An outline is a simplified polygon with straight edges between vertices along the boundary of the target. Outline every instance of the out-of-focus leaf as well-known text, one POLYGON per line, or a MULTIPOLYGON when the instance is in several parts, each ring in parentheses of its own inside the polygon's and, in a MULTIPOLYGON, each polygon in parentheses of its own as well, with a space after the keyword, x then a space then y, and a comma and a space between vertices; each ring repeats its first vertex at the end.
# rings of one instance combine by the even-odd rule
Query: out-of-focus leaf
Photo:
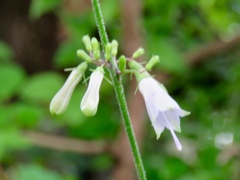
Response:
POLYGON ((15 94, 18 90, 19 88, 19 86, 23 80, 25 75, 24 71, 19 67, 15 65, 11 64, 7 65, 1 65, 0 68, 0 101, 3 100, 5 100, 9 98, 15 94))
POLYGON ((86 119, 82 124, 78 126, 72 127, 69 129, 69 133, 73 136, 89 139, 111 138, 115 137, 118 132, 118 130, 120 122, 120 115, 118 118, 114 119, 113 117, 114 113, 113 109, 102 102, 99 105, 97 114, 93 117, 86 118, 86 119))
POLYGON ((12 57, 13 53, 11 49, 8 45, 1 41, 0 42, 0 61, 5 61, 3 62, 9 61, 12 57))
POLYGON ((19 150, 27 147, 28 145, 27 141, 24 138, 17 129, 13 128, 1 128, 0 131, 0 159, 7 153, 13 150, 19 150))
POLYGON ((151 39, 151 38, 148 40, 147 51, 149 55, 155 54, 160 56, 160 63, 159 63, 155 66, 158 68, 175 74, 179 74, 184 72, 185 70, 186 72, 186 66, 184 62, 185 62, 181 54, 167 39, 157 38, 151 39))
POLYGON ((106 24, 112 21, 113 20, 115 20, 114 16, 115 18, 115 16, 119 11, 119 5, 120 1, 116 0, 112 1, 114 0, 105 0, 104 2, 103 0, 101 5, 104 18, 104 20, 106 24))
POLYGON ((66 179, 59 174, 53 171, 51 171, 42 167, 38 165, 32 164, 28 165, 21 165, 12 171, 11 178, 11 180, 63 180, 66 179))
POLYGON ((64 80, 62 76, 56 73, 48 72, 46 73, 38 74, 32 77, 25 82, 20 92, 20 97, 21 95, 22 99, 32 102, 41 103, 49 103, 55 94, 61 87, 64 83, 64 80))
POLYGON ((81 47, 72 42, 65 42, 61 44, 56 53, 54 59, 54 63, 56 67, 60 68, 64 68, 68 67, 75 66, 81 61, 77 56, 76 53, 77 49, 81 47))
POLYGON ((21 103, 16 103, 18 104, 13 104, 11 108, 11 114, 10 114, 12 122, 16 123, 18 126, 26 128, 31 128, 35 127, 40 119, 43 115, 43 111, 39 107, 31 105, 29 105, 21 103))
POLYGON ((33 0, 31 1, 30 12, 30 16, 31 18, 36 19, 38 18, 45 13, 53 10, 57 8, 61 2, 63 0, 33 0))
POLYGON ((82 85, 81 87, 77 87, 74 91, 71 98, 68 106, 65 112, 62 114, 55 117, 53 118, 57 118, 57 119, 62 121, 65 125, 74 126, 82 124, 86 119, 86 118, 83 114, 80 109, 80 103, 83 96, 87 88, 82 85))

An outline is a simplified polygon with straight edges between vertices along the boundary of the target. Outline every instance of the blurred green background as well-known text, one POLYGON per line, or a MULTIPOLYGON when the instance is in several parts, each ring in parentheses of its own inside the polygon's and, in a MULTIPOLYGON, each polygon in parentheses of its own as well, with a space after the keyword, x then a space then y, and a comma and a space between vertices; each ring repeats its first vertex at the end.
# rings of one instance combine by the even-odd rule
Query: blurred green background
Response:
MULTIPOLYGON (((97 115, 91 118, 85 118, 79 108, 80 102, 87 86, 81 83, 75 90, 67 110, 62 116, 52 117, 49 112, 49 104, 51 99, 63 84, 69 73, 62 69, 77 66, 81 61, 76 55, 76 49, 84 48, 81 39, 83 35, 98 36, 90 1, 86 0, 1 0, 0 5, 0 180, 101 180, 116 179, 113 172, 118 171, 118 160, 109 148, 116 140, 121 131, 121 119, 112 86, 105 80, 101 87, 100 103, 97 115), (82 141, 95 144, 83 150, 70 150, 72 145, 82 141), (51 139, 52 134, 59 140, 51 139), (75 140, 67 144, 68 140, 75 140)), ((160 55, 161 62, 154 69, 152 74, 158 75, 163 72, 167 77, 165 84, 172 97, 177 100, 181 107, 191 112, 191 115, 181 119, 182 134, 177 134, 184 147, 180 153, 176 149, 169 131, 165 130, 160 139, 156 141, 156 136, 146 115, 144 119, 144 127, 141 139, 141 150, 148 180, 240 180, 240 135, 239 131, 240 101, 240 0, 178 0, 174 1, 154 0, 136 1, 102 0, 101 5, 110 39, 117 39, 120 43, 120 52, 125 52, 124 47, 123 31, 127 29, 122 27, 124 9, 122 3, 130 3, 137 7, 141 6, 139 20, 139 32, 142 38, 142 45, 146 51, 145 57, 149 59, 153 54, 160 55)), ((131 83, 128 77, 124 77, 124 84, 127 88, 131 83)), ((127 97, 133 96, 126 89, 127 97)), ((138 110, 138 103, 134 106, 138 110)), ((123 155, 126 150, 122 149, 123 155)), ((86 77, 90 74, 88 70, 86 77)))

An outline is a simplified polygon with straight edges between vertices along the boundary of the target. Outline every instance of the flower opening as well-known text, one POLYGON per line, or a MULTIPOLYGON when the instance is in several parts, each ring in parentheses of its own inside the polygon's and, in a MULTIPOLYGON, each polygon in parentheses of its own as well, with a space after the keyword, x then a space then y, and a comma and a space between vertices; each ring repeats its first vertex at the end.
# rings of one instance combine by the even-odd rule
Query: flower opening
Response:
POLYGON ((175 143, 178 150, 182 150, 182 146, 176 135, 174 131, 181 132, 180 123, 180 117, 187 116, 185 115, 191 114, 190 113, 181 109, 175 100, 171 98, 171 97, 167 92, 162 86, 161 84, 151 77, 145 77, 140 80, 139 85, 139 89, 144 98, 148 114, 150 118, 153 127, 157 135, 158 139, 165 128, 169 129, 173 137, 175 143))

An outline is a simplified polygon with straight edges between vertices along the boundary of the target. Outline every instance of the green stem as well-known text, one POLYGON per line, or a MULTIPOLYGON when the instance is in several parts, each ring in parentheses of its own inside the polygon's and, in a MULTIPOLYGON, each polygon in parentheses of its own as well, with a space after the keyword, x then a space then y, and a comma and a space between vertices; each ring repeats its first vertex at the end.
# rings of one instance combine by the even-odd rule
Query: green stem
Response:
MULTIPOLYGON (((134 133, 131 122, 124 92, 123 86, 121 80, 121 78, 118 78, 114 69, 115 68, 111 69, 108 69, 111 77, 117 98, 118 103, 121 113, 124 122, 125 128, 128 138, 132 152, 133 157, 138 176, 140 180, 147 180, 146 176, 140 153, 138 147, 134 133)), ((99 32, 103 49, 105 49, 106 44, 109 42, 104 23, 100 6, 98 0, 91 0, 95 17, 95 18, 99 32)), ((115 60, 111 59, 110 61, 114 64, 113 61, 115 60)))

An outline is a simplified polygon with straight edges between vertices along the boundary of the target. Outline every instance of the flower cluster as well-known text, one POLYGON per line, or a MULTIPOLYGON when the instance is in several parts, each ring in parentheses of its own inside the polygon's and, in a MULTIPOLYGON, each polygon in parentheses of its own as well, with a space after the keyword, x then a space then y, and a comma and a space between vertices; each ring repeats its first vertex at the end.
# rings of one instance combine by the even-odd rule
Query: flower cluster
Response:
POLYGON ((87 69, 88 63, 92 63, 97 65, 97 68, 91 74, 87 90, 81 102, 80 107, 81 111, 87 116, 94 116, 97 112, 99 100, 99 92, 102 81, 104 77, 104 68, 111 68, 116 71, 116 75, 120 76, 120 75, 128 73, 134 73, 139 84, 139 90, 143 96, 152 125, 157 135, 158 139, 165 128, 169 129, 173 137, 175 143, 178 150, 183 148, 174 131, 181 132, 180 123, 180 118, 189 114, 189 112, 182 110, 175 100, 171 98, 163 85, 156 81, 148 72, 159 60, 159 56, 153 56, 145 66, 145 67, 138 63, 135 59, 144 54, 144 49, 140 48, 133 53, 132 57, 128 58, 122 55, 117 60, 116 56, 118 51, 118 44, 116 40, 114 40, 106 45, 103 54, 100 50, 100 45, 96 38, 91 38, 87 35, 82 38, 88 53, 83 50, 78 50, 77 55, 85 61, 75 68, 72 71, 64 85, 54 97, 51 102, 50 107, 51 114, 60 114, 64 112, 67 107, 73 91, 84 75, 84 74, 87 69), (131 69, 126 69, 127 65, 131 69))

